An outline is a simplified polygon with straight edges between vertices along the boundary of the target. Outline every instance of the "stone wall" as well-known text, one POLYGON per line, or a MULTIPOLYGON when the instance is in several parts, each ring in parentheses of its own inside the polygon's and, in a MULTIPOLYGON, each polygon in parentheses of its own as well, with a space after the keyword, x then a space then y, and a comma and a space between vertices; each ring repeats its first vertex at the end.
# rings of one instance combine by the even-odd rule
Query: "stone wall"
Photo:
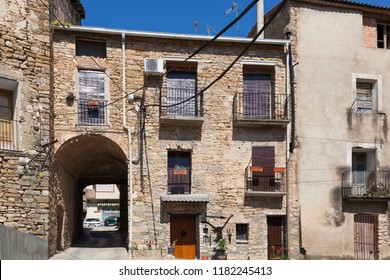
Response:
MULTIPOLYGON (((13 84, 12 88, 5 88, 13 92, 13 118, 18 124, 18 132, 19 138, 13 140, 18 142, 16 151, 1 150, 0 155, 2 168, 0 172, 1 182, 0 214, 2 223, 6 226, 38 235, 47 237, 49 228, 48 221, 49 204, 48 163, 48 147, 41 146, 50 142, 50 38, 50 34, 48 17, 49 13, 38 1, 8 1, 1 1, 6 13, 0 19, 0 87, 7 87, 7 82, 13 84)), ((44 1, 47 5, 49 1, 44 1)))

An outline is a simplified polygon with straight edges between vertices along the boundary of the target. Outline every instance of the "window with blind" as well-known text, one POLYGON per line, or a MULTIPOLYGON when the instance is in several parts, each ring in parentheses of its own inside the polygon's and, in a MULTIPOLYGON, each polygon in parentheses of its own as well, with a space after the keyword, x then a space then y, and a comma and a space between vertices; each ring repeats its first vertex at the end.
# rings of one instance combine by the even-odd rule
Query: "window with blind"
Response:
POLYGON ((187 116, 197 116, 198 114, 197 97, 193 97, 197 94, 197 74, 196 70, 197 64, 195 63, 179 63, 167 62, 167 86, 166 101, 167 109, 166 111, 168 115, 187 116))
POLYGON ((79 125, 106 125, 106 114, 105 87, 105 74, 104 72, 88 70, 79 70, 79 125))
POLYGON ((1 89, 0 90, 0 148, 6 148, 13 140, 14 123, 13 120, 13 92, 1 89))
POLYGON ((274 191, 275 185, 275 148, 272 146, 252 146, 252 167, 259 167, 258 171, 252 171, 252 191, 274 191))
POLYGON ((272 111, 272 91, 271 74, 244 73, 243 80, 243 115, 245 118, 264 119, 270 119, 272 111))

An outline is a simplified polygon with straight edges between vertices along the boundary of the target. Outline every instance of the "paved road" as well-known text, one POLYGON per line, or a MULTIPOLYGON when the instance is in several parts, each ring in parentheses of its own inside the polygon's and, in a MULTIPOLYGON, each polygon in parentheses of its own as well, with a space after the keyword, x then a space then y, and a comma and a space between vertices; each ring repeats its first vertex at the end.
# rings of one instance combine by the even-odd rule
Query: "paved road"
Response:
POLYGON ((65 251, 55 255, 50 259, 55 260, 125 260, 130 258, 125 248, 126 244, 126 232, 120 232, 113 226, 103 226, 105 227, 85 228, 83 238, 77 242, 71 247, 65 251))

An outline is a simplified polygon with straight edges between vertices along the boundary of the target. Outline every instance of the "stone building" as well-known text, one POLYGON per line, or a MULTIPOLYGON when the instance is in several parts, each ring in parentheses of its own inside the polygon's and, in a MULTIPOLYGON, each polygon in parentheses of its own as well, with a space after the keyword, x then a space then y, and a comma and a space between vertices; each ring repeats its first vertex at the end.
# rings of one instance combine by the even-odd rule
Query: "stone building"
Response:
POLYGON ((52 98, 51 93, 52 88, 51 75, 51 34, 50 23, 53 19, 49 13, 49 6, 53 7, 54 2, 58 3, 56 9, 59 19, 72 24, 80 24, 80 20, 84 15, 84 11, 78 0, 56 1, 41 0, 37 1, 17 0, 5 0, 0 2, 0 223, 7 227, 39 236, 47 238, 50 230, 51 191, 48 184, 51 179, 50 166, 52 156, 53 130, 52 98))
POLYGON ((89 184, 117 184, 120 188, 121 227, 128 232, 128 248, 149 246, 151 253, 162 248, 165 255, 168 244, 176 241, 175 256, 181 258, 193 258, 205 255, 211 257, 216 246, 215 240, 220 233, 227 241, 229 259, 266 259, 287 246, 287 183, 289 106, 288 67, 288 40, 259 39, 254 42, 249 51, 232 66, 231 70, 211 87, 203 90, 227 68, 245 47, 251 45, 251 38, 220 38, 201 52, 187 59, 211 38, 207 36, 168 34, 72 26, 65 29, 59 26, 54 29, 53 43, 54 137, 57 141, 54 145, 55 192, 57 209, 53 209, 58 231, 52 234, 58 246, 66 249, 81 231, 82 189, 89 184))
POLYGON ((297 158, 295 167, 291 166, 291 170, 296 170, 296 181, 291 181, 290 188, 299 192, 301 246, 309 258, 390 259, 390 215, 389 204, 390 196, 389 169, 390 157, 388 123, 387 116, 390 112, 388 106, 390 86, 389 82, 390 64, 389 38, 390 8, 339 0, 289 0, 281 11, 275 14, 275 9, 266 16, 277 16, 272 24, 267 28, 265 36, 269 38, 285 38, 288 32, 291 36, 295 77, 295 105, 296 117, 292 122, 296 141, 294 154, 297 158))

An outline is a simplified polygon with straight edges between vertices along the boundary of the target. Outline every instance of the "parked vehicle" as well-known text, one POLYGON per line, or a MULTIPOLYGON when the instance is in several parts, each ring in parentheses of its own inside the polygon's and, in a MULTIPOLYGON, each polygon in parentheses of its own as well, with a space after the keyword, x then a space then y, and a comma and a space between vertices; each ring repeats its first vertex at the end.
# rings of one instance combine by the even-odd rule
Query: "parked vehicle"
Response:
POLYGON ((116 216, 111 216, 107 217, 104 221, 104 226, 114 226, 118 225, 118 217, 116 216))
POLYGON ((102 226, 102 224, 99 218, 86 218, 84 221, 83 226, 87 228, 90 227, 98 227, 102 226))

